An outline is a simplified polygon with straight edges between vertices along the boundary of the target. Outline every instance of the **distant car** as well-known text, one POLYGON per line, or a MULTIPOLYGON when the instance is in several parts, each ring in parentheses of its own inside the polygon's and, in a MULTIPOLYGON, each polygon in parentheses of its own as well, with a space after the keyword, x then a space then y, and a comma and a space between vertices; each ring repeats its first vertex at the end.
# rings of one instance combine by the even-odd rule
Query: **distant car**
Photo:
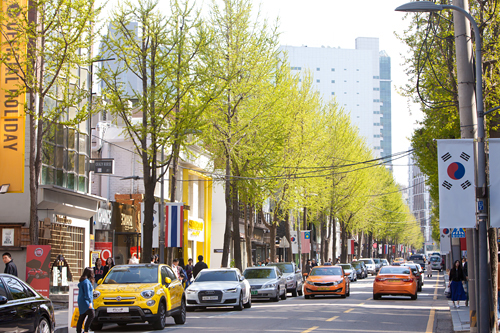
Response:
POLYGON ((40 269, 33 268, 28 271, 28 275, 31 276, 35 277, 37 279, 45 278, 48 277, 48 272, 46 272, 40 269))
POLYGON ((302 296, 303 292, 303 284, 302 275, 300 270, 294 262, 282 262, 278 263, 272 263, 267 266, 277 266, 280 270, 286 280, 287 287, 287 292, 292 293, 292 297, 302 296))
POLYGON ((376 274, 377 272, 378 274, 378 272, 382 266, 382 262, 381 259, 377 258, 373 258, 373 260, 375 263, 376 274))
POLYGON ((411 268, 413 274, 417 279, 417 291, 421 292, 422 291, 422 287, 424 284, 424 275, 420 265, 419 264, 411 263, 403 263, 405 264, 401 264, 401 266, 411 268))
POLYGON ((376 275, 376 266, 374 260, 371 258, 361 258, 359 260, 364 262, 367 268, 369 274, 374 275, 376 275))
POLYGON ((357 275, 356 271, 352 265, 350 264, 344 264, 340 263, 342 264, 338 264, 335 266, 341 266, 346 274, 350 274, 348 276, 351 282, 353 282, 357 280, 357 275))
POLYGON ((417 278, 414 276, 410 267, 400 266, 383 266, 380 270, 373 284, 373 299, 376 300, 380 299, 384 295, 401 295, 410 296, 412 300, 417 300, 417 278))
POLYGON ((0 274, 0 332, 22 332, 51 333, 55 331, 55 320, 54 309, 51 300, 40 295, 28 285, 13 275, 5 274, 0 274))
POLYGON ((383 266, 389 266, 390 265, 387 259, 381 259, 382 265, 383 266))
POLYGON ((240 311, 244 308, 251 308, 251 289, 249 283, 237 268, 222 268, 220 269, 205 269, 200 272, 192 284, 185 291, 187 299, 187 310, 190 311, 200 308, 211 307, 219 307, 234 306, 235 309, 240 311))
POLYGON ((421 265, 423 269, 425 269, 426 261, 425 256, 422 254, 413 254, 415 255, 411 255, 408 259, 408 261, 413 261, 413 263, 419 264, 421 265))
POLYGON ((441 272, 443 268, 442 264, 442 260, 440 256, 431 256, 429 259, 431 264, 431 268, 434 270, 438 270, 441 272))
POLYGON ((304 297, 308 299, 318 295, 340 295, 342 299, 350 296, 350 284, 348 276, 344 272, 342 267, 338 266, 316 266, 311 271, 304 285, 304 297))
POLYGON ((362 261, 354 261, 350 263, 356 270, 357 276, 360 280, 361 279, 367 278, 368 274, 368 271, 366 266, 364 262, 362 261))
POLYGON ((263 298, 267 298, 273 301, 277 302, 281 299, 285 301, 287 297, 286 280, 282 274, 278 267, 269 265, 268 266, 258 267, 251 267, 244 270, 243 275, 251 286, 251 299, 263 298))
POLYGON ((400 263, 405 262, 405 259, 400 257, 396 258, 393 260, 393 263, 397 263, 396 262, 400 263))

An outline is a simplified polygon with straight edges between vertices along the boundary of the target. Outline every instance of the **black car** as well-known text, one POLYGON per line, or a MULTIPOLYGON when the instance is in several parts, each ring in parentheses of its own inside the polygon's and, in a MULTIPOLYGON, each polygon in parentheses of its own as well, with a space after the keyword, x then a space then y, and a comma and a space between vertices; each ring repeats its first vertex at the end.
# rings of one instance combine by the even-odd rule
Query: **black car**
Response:
POLYGON ((357 278, 362 279, 366 278, 368 276, 368 272, 366 266, 363 261, 355 261, 351 262, 351 264, 356 271, 357 277, 357 278))
POLYGON ((28 285, 13 275, 5 274, 0 274, 0 332, 25 332, 48 333, 54 332, 55 326, 55 319, 53 306, 51 300, 40 295, 28 285))
POLYGON ((423 269, 421 272, 417 264, 408 263, 404 263, 400 265, 409 267, 412 271, 412 273, 416 276, 417 280, 417 291, 420 292, 422 291, 422 287, 424 283, 423 278, 423 269))

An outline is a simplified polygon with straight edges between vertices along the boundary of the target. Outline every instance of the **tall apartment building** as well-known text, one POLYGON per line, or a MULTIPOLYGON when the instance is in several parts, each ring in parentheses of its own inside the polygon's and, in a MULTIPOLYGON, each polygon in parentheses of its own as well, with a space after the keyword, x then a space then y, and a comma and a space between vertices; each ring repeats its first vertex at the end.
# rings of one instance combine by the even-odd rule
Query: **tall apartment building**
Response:
POLYGON ((408 192, 408 202, 410 210, 413 214, 420 225, 422 233, 424 236, 425 242, 432 242, 431 211, 431 202, 429 189, 425 182, 427 178, 415 163, 413 155, 409 155, 408 192))
POLYGON ((391 134, 391 81, 390 58, 385 51, 379 51, 379 39, 361 37, 356 39, 355 49, 346 49, 326 47, 288 46, 281 46, 281 50, 286 51, 292 70, 304 72, 308 69, 313 77, 313 81, 325 102, 334 98, 339 105, 351 114, 352 123, 357 126, 361 135, 365 138, 368 146, 372 148, 375 156, 380 157, 392 155, 391 134))

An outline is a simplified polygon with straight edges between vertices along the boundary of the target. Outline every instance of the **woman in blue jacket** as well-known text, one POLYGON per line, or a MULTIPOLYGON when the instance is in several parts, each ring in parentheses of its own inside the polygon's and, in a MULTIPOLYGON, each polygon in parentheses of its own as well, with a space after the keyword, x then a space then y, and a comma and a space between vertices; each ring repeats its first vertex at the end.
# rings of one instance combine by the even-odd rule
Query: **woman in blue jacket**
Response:
POLYGON ((77 333, 81 333, 82 326, 86 317, 84 332, 89 332, 89 328, 94 318, 93 299, 93 284, 95 281, 94 274, 92 268, 85 268, 81 277, 80 278, 78 286, 79 290, 78 297, 78 306, 80 315, 76 327, 77 333))

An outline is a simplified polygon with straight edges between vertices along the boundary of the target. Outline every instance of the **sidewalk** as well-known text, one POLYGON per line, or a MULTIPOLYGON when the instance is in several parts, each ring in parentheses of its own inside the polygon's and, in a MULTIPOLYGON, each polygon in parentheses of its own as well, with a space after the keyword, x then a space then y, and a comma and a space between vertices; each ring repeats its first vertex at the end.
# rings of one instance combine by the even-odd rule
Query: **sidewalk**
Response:
POLYGON ((54 303, 54 311, 56 322, 55 332, 53 333, 67 333, 68 331, 68 308, 67 303, 54 303))
MULTIPOLYGON (((452 318, 453 328, 455 332, 470 332, 470 317, 469 306, 465 306, 463 301, 460 302, 460 308, 455 308, 451 299, 448 303, 450 310, 451 316, 452 318)), ((448 275, 444 275, 444 283, 445 289, 448 284, 449 280, 448 275)))

